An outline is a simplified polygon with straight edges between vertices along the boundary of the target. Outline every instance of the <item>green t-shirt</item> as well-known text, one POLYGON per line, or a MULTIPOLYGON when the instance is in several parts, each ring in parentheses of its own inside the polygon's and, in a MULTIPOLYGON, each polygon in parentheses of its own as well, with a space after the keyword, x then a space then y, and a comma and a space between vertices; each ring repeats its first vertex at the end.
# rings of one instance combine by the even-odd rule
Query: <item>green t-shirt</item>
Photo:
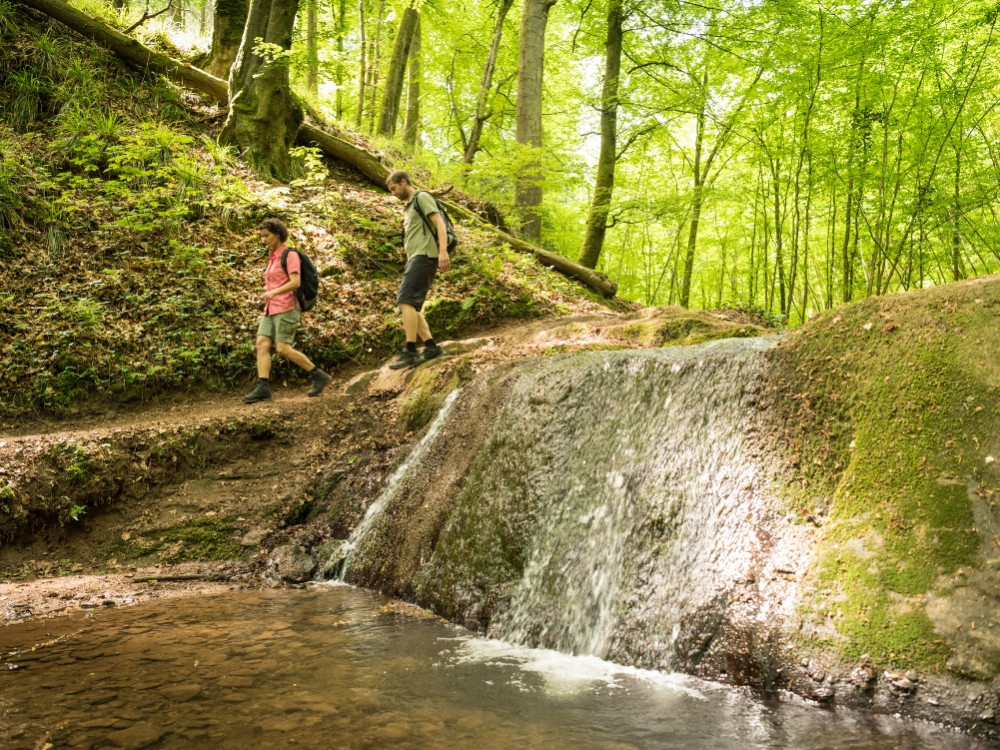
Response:
POLYGON ((438 241, 420 215, 415 206, 415 200, 419 200, 422 208, 429 221, 433 225, 432 213, 437 213, 438 209, 435 201, 431 195, 423 191, 417 191, 406 204, 404 216, 404 246, 408 259, 416 255, 425 255, 431 258, 436 258, 439 254, 438 241))

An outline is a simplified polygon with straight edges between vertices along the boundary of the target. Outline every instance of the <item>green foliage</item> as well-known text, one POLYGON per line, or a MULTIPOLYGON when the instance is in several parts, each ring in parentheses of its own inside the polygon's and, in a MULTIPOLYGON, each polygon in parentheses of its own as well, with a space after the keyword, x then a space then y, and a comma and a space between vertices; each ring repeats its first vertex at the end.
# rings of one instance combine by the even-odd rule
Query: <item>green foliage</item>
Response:
POLYGON ((10 109, 10 123, 18 132, 25 132, 37 119, 42 109, 44 100, 50 89, 49 81, 45 76, 35 69, 30 68, 12 73, 7 79, 13 96, 9 105, 10 109))
POLYGON ((323 162, 323 155, 321 150, 315 147, 296 146, 290 149, 288 154, 291 156, 294 179, 292 184, 320 184, 328 178, 328 171, 323 162))
POLYGON ((6 37, 12 35, 18 24, 15 5, 9 0, 0 0, 0 38, 6 37))

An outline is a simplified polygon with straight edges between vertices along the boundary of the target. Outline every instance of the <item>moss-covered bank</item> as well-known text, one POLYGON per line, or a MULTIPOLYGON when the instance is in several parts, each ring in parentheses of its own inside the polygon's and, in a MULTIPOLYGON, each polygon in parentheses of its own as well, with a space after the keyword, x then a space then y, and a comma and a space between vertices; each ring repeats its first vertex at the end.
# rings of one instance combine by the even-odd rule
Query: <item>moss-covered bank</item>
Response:
POLYGON ((1000 414, 996 402, 1000 373, 1000 335, 995 314, 1000 306, 1000 279, 983 279, 861 302, 823 315, 789 337, 771 355, 765 402, 770 412, 770 439, 785 461, 780 474, 782 491, 801 520, 822 525, 813 571, 801 604, 801 636, 808 644, 829 647, 851 660, 868 654, 901 667, 989 679, 1000 666, 1000 647, 994 629, 1000 611, 990 563, 997 559, 996 496, 998 481, 995 458, 1000 457, 1000 414), (958 605, 968 598, 979 602, 974 610, 958 605))

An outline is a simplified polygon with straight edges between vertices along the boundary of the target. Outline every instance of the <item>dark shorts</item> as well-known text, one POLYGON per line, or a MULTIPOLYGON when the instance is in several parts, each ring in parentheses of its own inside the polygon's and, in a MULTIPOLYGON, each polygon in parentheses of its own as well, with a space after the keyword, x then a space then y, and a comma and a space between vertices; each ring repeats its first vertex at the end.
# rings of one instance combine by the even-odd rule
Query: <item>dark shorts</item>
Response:
POLYGON ((407 261, 402 283, 396 299, 397 304, 410 304, 419 312, 422 308, 438 268, 438 259, 422 255, 415 255, 407 261))

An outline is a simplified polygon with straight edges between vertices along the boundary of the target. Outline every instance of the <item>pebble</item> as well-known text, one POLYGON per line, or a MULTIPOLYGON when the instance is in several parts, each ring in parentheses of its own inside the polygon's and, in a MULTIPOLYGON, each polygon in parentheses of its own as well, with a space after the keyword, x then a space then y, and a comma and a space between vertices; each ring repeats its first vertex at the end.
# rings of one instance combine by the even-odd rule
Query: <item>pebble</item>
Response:
POLYGON ((186 702, 198 696, 201 692, 201 687, 196 684, 182 684, 161 688, 160 693, 165 697, 176 702, 186 702))
POLYGON ((125 729, 108 734, 107 739, 113 746, 127 750, 139 750, 157 743, 164 736, 165 731, 148 723, 141 723, 125 729))

